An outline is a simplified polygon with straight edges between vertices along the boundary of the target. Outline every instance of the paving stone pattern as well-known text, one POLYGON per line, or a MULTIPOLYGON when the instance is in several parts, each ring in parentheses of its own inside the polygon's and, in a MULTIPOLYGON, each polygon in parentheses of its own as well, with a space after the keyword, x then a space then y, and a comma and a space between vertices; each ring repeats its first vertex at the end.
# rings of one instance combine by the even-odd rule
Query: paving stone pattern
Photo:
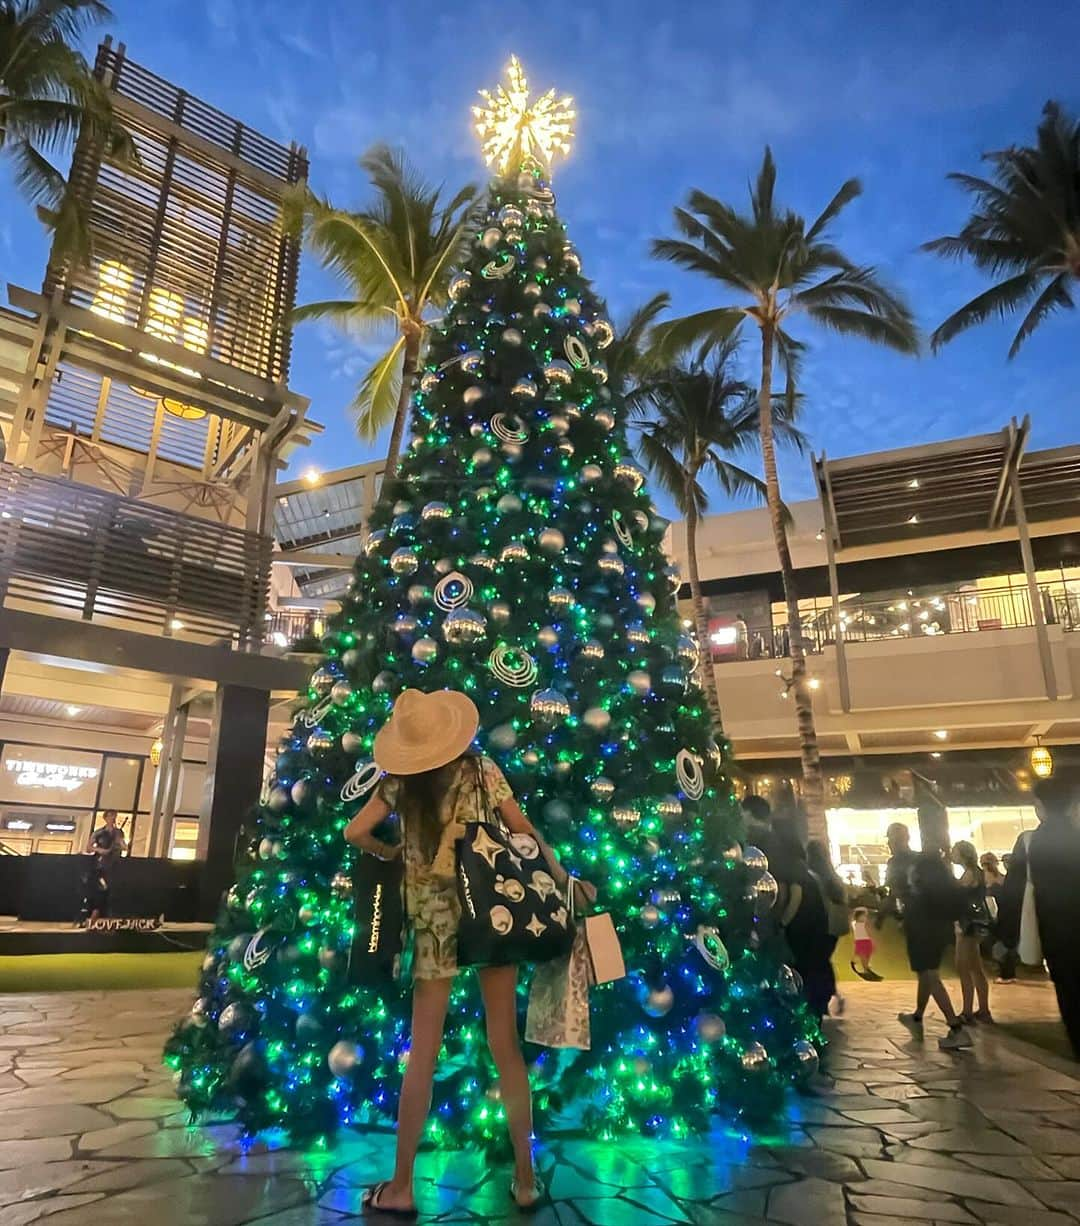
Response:
MULTIPOLYGON (((940 1026, 929 1023, 925 1040, 915 1040, 894 1020, 913 984, 853 985, 844 1017, 832 1023, 831 1088, 793 1100, 787 1121, 775 1136, 746 1139, 724 1131, 683 1144, 627 1140, 607 1145, 556 1136, 540 1148, 540 1162, 552 1199, 532 1220, 540 1226, 655 1226, 672 1223, 896 1226, 917 1222, 1057 1226, 1080 1222, 1080 1068, 990 1028, 980 1029, 975 1050, 952 1055, 937 1050, 940 1026)), ((235 1127, 223 1120, 191 1128, 159 1061, 161 1041, 188 998, 180 991, 0 995, 0 1226, 48 1221, 49 1226, 165 1226, 194 1223, 204 1226, 300 1226, 356 1220, 364 1187, 391 1171, 394 1138, 388 1134, 347 1134, 326 1149, 294 1150, 260 1142, 244 1150, 235 1127)), ((508 1201, 506 1168, 493 1169, 476 1153, 424 1154, 419 1164, 418 1199, 424 1221, 473 1224, 524 1221, 508 1201)), ((1019 985, 997 993, 998 1015, 1017 1022, 1053 1015, 1053 998, 1046 985, 1019 985)))

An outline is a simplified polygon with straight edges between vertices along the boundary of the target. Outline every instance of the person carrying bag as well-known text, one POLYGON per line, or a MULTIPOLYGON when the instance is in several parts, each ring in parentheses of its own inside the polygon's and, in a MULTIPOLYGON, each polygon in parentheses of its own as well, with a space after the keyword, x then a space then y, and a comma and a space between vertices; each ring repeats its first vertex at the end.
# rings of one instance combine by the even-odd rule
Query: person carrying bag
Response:
MULTIPOLYGON (((466 694, 446 690, 426 693, 407 688, 397 697, 391 717, 374 739, 373 756, 386 775, 344 832, 348 842, 382 862, 401 864, 406 929, 412 936, 413 1012, 409 1054, 400 1097, 394 1178, 373 1186, 363 1199, 366 1210, 414 1218, 413 1166, 428 1113, 451 987, 460 967, 476 965, 484 1002, 489 1046, 496 1066, 515 1159, 510 1195, 518 1206, 529 1210, 543 1195, 533 1170, 531 1096, 517 1028, 516 1001, 518 962, 564 956, 574 940, 573 920, 559 892, 568 889, 568 874, 520 808, 495 761, 469 752, 480 722, 476 706, 466 694), (401 824, 401 842, 386 844, 373 833, 395 812, 401 824)), ((373 869, 369 891, 356 899, 361 934, 378 885, 389 877, 373 869)), ((595 902, 596 890, 579 880, 571 887, 582 906, 595 902)))

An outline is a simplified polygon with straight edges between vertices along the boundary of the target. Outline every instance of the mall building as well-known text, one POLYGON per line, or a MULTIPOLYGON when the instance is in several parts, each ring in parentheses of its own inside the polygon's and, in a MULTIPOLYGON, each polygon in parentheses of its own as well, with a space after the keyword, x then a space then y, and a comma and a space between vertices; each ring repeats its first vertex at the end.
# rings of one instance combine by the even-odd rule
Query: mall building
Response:
MULTIPOLYGON (((932 799, 948 807, 951 835, 1000 854, 1010 850, 1019 831, 1034 824, 1030 790, 1038 772, 1080 767, 1080 479, 1080 446, 1031 451, 1028 420, 1010 423, 997 433, 842 459, 812 458, 817 499, 791 504, 790 534, 820 747, 826 775, 829 831, 835 858, 853 878, 876 871, 887 856, 884 830, 895 819, 917 832, 916 808, 932 799)), ((789 637, 769 518, 763 508, 711 516, 700 527, 699 562, 710 611, 710 644, 728 736, 737 754, 740 786, 783 808, 800 789, 799 747, 787 684, 789 637)), ((686 553, 683 526, 675 524, 668 543, 677 559, 686 553)))
POLYGON ((282 193, 307 179, 305 151, 275 142, 143 68, 106 40, 94 65, 138 147, 138 163, 117 165, 89 140, 79 138, 69 178, 89 223, 93 258, 79 266, 52 254, 38 290, 9 285, 0 323, 0 914, 71 919, 82 850, 103 809, 116 808, 132 849, 125 906, 212 916, 223 885, 231 879, 235 845, 266 777, 265 745, 309 674, 308 662, 284 651, 285 636, 275 626, 274 591, 295 589, 289 569, 273 567, 275 488, 284 463, 320 429, 287 381, 299 248, 279 223, 282 193))

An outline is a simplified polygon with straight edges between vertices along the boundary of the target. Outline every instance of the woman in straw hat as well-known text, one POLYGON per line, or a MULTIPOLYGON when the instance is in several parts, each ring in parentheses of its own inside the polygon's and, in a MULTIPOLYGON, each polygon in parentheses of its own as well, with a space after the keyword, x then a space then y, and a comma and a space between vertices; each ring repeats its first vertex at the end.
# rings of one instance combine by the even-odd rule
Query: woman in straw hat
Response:
MULTIPOLYGON (((491 820, 486 808, 496 810, 511 833, 529 834, 539 843, 557 881, 565 886, 568 874, 517 804, 501 771, 491 759, 468 753, 479 727, 478 709, 467 695, 446 690, 429 693, 407 688, 397 699, 390 719, 374 739, 374 759, 386 774, 377 790, 346 828, 345 837, 354 845, 385 860, 404 854, 407 910, 414 936, 414 989, 410 1051, 400 1097, 396 1164, 393 1179, 377 1184, 364 1196, 365 1209, 410 1219, 416 1215, 412 1184, 416 1153, 430 1105, 434 1075, 452 982, 457 972, 456 947, 460 910, 457 894, 455 846, 466 822, 491 820), (401 822, 402 838, 399 844, 385 844, 373 836, 374 830, 394 811, 401 822)), ((518 1037, 516 1007, 517 969, 514 965, 479 968, 489 1047, 498 1071, 516 1165, 509 1192, 521 1209, 535 1209, 543 1195, 532 1166, 530 1085, 518 1037)), ((592 902, 597 892, 591 884, 578 882, 578 902, 592 902)))

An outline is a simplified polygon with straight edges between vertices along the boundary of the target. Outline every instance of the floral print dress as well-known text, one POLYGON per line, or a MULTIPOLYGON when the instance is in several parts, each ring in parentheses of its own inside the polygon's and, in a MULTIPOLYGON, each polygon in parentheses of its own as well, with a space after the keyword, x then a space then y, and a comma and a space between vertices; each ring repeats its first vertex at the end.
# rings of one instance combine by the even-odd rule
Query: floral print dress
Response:
MULTIPOLYGON (((468 756, 457 761, 441 801, 438 814, 442 831, 436 854, 429 864, 425 859, 416 833, 411 834, 402 818, 405 869, 405 898, 407 914, 414 931, 413 978, 425 980, 452 978, 457 974, 457 937, 460 919, 456 874, 456 844, 465 823, 492 820, 492 811, 513 794, 498 765, 489 758, 468 756)), ((387 775, 380 785, 379 795, 395 812, 401 789, 401 778, 387 775)))

